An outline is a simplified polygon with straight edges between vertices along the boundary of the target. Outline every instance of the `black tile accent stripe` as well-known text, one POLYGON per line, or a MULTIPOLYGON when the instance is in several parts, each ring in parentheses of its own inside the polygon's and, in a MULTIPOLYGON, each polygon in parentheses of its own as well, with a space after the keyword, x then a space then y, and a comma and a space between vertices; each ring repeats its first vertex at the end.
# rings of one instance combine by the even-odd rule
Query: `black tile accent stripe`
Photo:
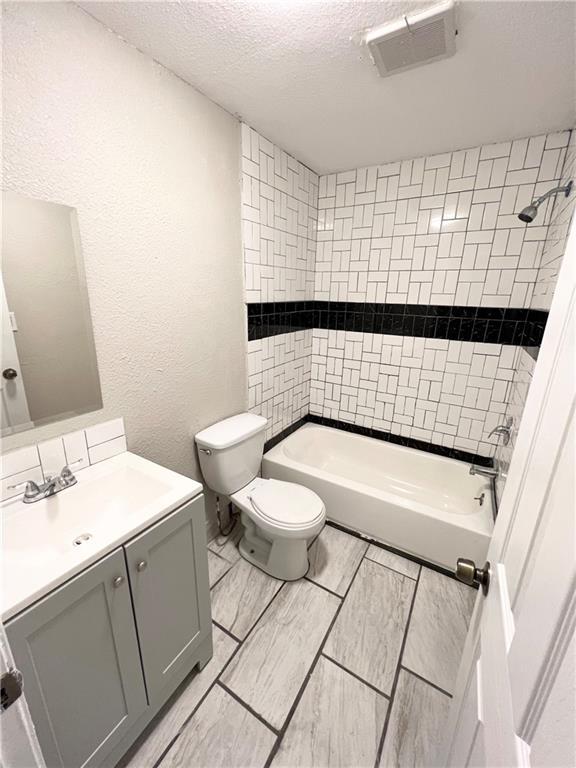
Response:
POLYGON ((537 346, 541 344, 548 315, 545 311, 532 309, 400 304, 314 301, 257 303, 247 305, 248 327, 248 341, 280 334, 313 328, 387 334, 511 345, 537 346))
POLYGON ((280 334, 313 328, 315 320, 315 301, 297 301, 293 302, 280 302, 247 304, 248 328, 248 340, 252 340, 280 334))
POLYGON ((394 434, 387 432, 357 425, 342 421, 319 416, 312 414, 308 414, 267 441, 264 447, 264 452, 268 451, 307 422, 322 425, 361 435, 450 458, 481 466, 493 467, 493 458, 479 455, 469 452, 394 434))
POLYGON ((284 439, 304 425, 308 419, 308 417, 304 417, 295 422, 265 442, 264 453, 274 447, 284 439))

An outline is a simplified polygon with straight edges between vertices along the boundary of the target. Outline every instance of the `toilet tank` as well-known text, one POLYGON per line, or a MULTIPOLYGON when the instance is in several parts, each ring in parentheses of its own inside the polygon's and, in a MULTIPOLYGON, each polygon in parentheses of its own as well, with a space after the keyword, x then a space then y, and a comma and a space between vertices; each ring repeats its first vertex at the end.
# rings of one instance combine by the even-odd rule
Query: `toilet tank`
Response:
POLYGON ((242 413, 219 422, 201 431, 195 436, 201 468, 205 482, 215 492, 226 495, 230 495, 246 485, 258 475, 262 459, 267 421, 264 417, 249 413, 242 413))

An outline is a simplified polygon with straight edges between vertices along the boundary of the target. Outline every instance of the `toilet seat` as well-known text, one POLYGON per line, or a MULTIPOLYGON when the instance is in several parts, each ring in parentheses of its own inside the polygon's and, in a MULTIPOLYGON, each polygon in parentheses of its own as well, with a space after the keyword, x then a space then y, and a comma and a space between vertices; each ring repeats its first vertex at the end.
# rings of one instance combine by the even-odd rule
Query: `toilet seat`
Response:
POLYGON ((265 530, 275 536, 306 536, 319 525, 323 524, 325 517, 325 505, 315 492, 299 484, 271 479, 257 478, 231 496, 232 501, 265 530))
POLYGON ((307 527, 314 524, 323 513, 324 506, 320 498, 311 490, 298 484, 274 480, 269 480, 254 489, 248 497, 257 513, 271 523, 280 524, 292 528, 298 528, 307 527))

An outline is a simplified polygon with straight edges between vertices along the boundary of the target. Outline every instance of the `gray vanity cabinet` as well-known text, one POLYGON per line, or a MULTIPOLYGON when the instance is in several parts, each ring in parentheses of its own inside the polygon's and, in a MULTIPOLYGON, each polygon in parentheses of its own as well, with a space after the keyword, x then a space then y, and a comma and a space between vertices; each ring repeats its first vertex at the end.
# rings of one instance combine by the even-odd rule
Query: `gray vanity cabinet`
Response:
POLYGON ((146 709, 147 704, 123 549, 119 548, 6 624, 6 632, 18 667, 23 674, 25 693, 48 766, 76 767, 101 765, 105 756, 118 744, 146 709))
POLYGON ((153 704, 163 698, 167 687, 175 680, 179 683, 183 669, 189 669, 191 660, 197 656, 199 646, 211 636, 211 624, 203 500, 200 496, 126 544, 125 549, 143 666, 149 700, 153 704))

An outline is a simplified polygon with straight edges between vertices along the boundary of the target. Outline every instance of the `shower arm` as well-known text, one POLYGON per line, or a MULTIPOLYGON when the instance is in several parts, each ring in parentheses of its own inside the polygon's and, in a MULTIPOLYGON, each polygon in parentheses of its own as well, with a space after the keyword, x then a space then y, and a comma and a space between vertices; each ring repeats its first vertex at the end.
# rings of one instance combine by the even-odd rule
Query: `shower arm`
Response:
POLYGON ((568 197, 571 191, 573 182, 571 180, 567 185, 559 186, 549 190, 531 203, 537 207, 545 200, 554 195, 562 193, 567 197, 568 197))

